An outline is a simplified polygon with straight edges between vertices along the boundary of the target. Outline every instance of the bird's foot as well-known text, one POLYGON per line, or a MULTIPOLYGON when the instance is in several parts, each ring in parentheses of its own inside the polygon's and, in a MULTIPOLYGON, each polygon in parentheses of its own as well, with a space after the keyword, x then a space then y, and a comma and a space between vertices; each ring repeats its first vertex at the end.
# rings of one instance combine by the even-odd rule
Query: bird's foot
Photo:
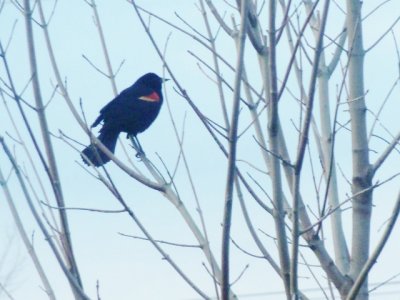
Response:
POLYGON ((135 156, 140 159, 145 156, 145 152, 144 152, 142 147, 137 137, 138 136, 128 134, 127 137, 130 138, 131 142, 132 142, 132 146, 136 151, 137 152, 135 156))
POLYGON ((145 156, 145 151, 144 153, 143 149, 139 148, 141 149, 137 149, 136 148, 137 152, 135 156, 140 159, 144 156, 145 156))

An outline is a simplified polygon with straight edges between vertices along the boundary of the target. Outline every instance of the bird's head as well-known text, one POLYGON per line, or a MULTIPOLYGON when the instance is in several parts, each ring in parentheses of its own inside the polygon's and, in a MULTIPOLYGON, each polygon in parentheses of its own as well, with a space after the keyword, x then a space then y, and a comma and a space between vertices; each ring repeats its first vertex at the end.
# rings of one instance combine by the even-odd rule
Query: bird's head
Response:
POLYGON ((138 79, 135 84, 142 85, 144 85, 158 91, 159 90, 161 90, 161 86, 163 82, 167 81, 169 79, 164 79, 160 77, 154 73, 147 73, 138 79))

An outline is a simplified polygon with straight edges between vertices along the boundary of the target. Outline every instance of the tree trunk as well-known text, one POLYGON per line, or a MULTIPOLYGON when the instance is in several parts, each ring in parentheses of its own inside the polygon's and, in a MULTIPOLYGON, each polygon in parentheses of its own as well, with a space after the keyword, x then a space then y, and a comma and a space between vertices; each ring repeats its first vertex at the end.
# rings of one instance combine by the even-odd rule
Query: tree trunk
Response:
MULTIPOLYGON (((366 120, 366 112, 364 84, 364 53, 362 34, 361 3, 359 0, 347 0, 347 15, 349 59, 348 73, 349 93, 349 105, 351 121, 352 145, 352 159, 353 167, 352 190, 353 195, 356 195, 353 200, 353 222, 350 277, 355 281, 368 258, 369 253, 370 233, 370 226, 372 202, 371 178, 366 120)), ((366 279, 356 299, 368 299, 368 283, 366 279)))

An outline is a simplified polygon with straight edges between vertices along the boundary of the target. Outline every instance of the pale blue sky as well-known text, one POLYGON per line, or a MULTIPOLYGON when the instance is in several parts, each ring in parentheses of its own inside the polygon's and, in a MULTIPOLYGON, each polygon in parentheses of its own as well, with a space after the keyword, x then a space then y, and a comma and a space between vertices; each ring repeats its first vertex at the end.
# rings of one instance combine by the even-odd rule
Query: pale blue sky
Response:
MULTIPOLYGON (((127 215, 72 211, 69 214, 74 247, 86 291, 94 300, 96 293, 96 280, 100 281, 101 299, 185 300, 198 299, 197 295, 176 273, 149 243, 120 236, 118 232, 142 236, 141 232, 127 215)), ((105 70, 104 58, 100 49, 100 42, 93 22, 91 8, 83 1, 59 1, 49 28, 61 73, 66 80, 70 95, 77 107, 81 98, 89 124, 93 121, 101 107, 114 97, 108 80, 90 66, 81 56, 86 56, 101 69, 105 70)), ((184 145, 208 226, 212 249, 219 258, 226 161, 185 101, 175 93, 173 83, 166 84, 166 94, 180 132, 184 128, 184 145)), ((122 90, 144 73, 151 71, 161 74, 162 64, 143 30, 131 5, 124 1, 99 1, 97 3, 114 70, 125 59, 117 78, 117 90, 122 90)), ((195 60, 186 50, 191 50, 211 63, 211 55, 192 40, 151 18, 152 29, 159 45, 163 45, 172 31, 168 45, 167 57, 178 79, 206 115, 222 123, 216 88, 198 68, 195 60)), ((128 177, 111 163, 108 168, 128 203, 155 238, 173 242, 193 244, 195 240, 172 205, 157 192, 151 191, 128 177)), ((118 203, 106 189, 74 162, 80 161, 79 154, 59 140, 53 139, 67 205, 71 207, 84 207, 104 209, 120 209, 118 203)), ((0 196, 0 221, 2 242, 13 236, 12 252, 4 266, 0 264, 0 281, 15 264, 17 268, 9 287, 15 299, 46 299, 30 260, 18 237, 3 196, 0 196)), ((237 277, 248 263, 249 268, 233 288, 244 299, 282 299, 283 286, 267 262, 247 256, 232 246, 232 278, 237 277)), ((367 104, 375 111, 398 76, 393 39, 390 35, 367 55, 366 68, 367 104)), ((0 18, 0 39, 4 44, 10 33, 14 20, 18 20, 8 52, 8 56, 17 88, 21 90, 29 79, 29 65, 25 42, 24 21, 20 12, 7 0, 0 18)), ((139 137, 150 159, 165 173, 156 153, 160 155, 170 169, 174 169, 178 156, 178 148, 171 125, 166 104, 159 117, 150 129, 139 137)), ((64 300, 72 299, 68 285, 33 220, 22 197, 15 193, 15 202, 26 224, 28 232, 33 235, 34 244, 59 299, 64 300)), ((201 16, 194 1, 139 1, 147 9, 177 24, 183 25, 174 15, 174 11, 201 31, 205 32, 201 16)), ((199 250, 164 246, 165 249, 201 288, 212 296, 213 290, 210 278, 202 265, 206 259, 199 250)), ((59 130, 82 143, 88 143, 88 139, 73 118, 61 96, 56 96, 49 105, 47 113, 51 131, 57 135, 59 130)), ((399 15, 400 9, 397 1, 391 1, 364 23, 365 41, 366 48, 374 42, 399 15)), ((380 229, 387 218, 398 191, 399 180, 390 183, 376 192, 373 244, 380 235, 380 229)), ((55 82, 41 32, 36 26, 35 31, 40 77, 44 99, 49 99, 55 82)), ((399 243, 391 239, 371 277, 371 282, 379 282, 397 274, 399 264, 393 269, 393 260, 400 249, 399 243)), ((233 237, 246 250, 259 254, 245 227, 238 203, 235 203, 233 237)), ((386 127, 394 134, 398 133, 399 91, 397 86, 382 117, 386 127)), ((253 139, 253 132, 247 132, 239 146, 239 157, 258 165, 261 159, 253 139)), ((198 221, 194 200, 181 165, 176 178, 180 196, 194 217, 198 221)), ((337 153, 345 173, 349 174, 351 166, 347 147, 349 143, 348 134, 344 133, 338 141, 337 153)), ((288 95, 281 104, 289 137, 296 134, 289 117, 296 118, 297 108, 292 108, 294 101, 288 95)), ((270 234, 274 234, 272 221, 249 200, 256 226, 270 234)), ((234 43, 220 31, 218 47, 234 65, 234 43)), ((398 155, 396 152, 378 177, 383 180, 398 172, 398 155)), ((338 33, 343 24, 343 15, 334 8, 328 33, 338 33)), ((1 135, 12 131, 2 103, 0 109, 1 135)), ((261 87, 258 67, 254 64, 248 66, 249 77, 254 80, 256 89, 261 87)), ((301 190, 305 197, 314 197, 309 170, 301 190)), ((305 273, 300 285, 305 291, 316 286, 309 274, 305 273)), ((270 251, 275 254, 274 242, 270 238, 262 236, 270 251)), ((332 82, 331 95, 335 96, 340 79, 332 82)), ((343 199, 349 190, 341 177, 343 199)), ((374 1, 365 1, 365 11, 370 11, 374 1)), ((373 139, 372 144, 380 150, 385 145, 373 139)), ((262 174, 255 173, 258 179, 263 180, 268 190, 268 182, 262 174)), ((225 67, 222 72, 226 78, 232 78, 231 72, 225 67)), ((313 299, 321 299, 319 294, 309 291, 308 295, 313 299)), ((51 10, 52 1, 44 1, 48 14, 51 10)), ((343 105, 340 117, 345 120, 347 106, 343 105)), ((381 290, 399 291, 398 284, 381 290)), ((395 26, 395 34, 400 43, 399 26, 395 26)), ((240 128, 245 127, 249 118, 246 114, 240 128)), ((13 102, 7 99, 12 111, 17 115, 13 102)), ((350 211, 347 211, 345 224, 349 224, 350 211)), ((399 299, 389 293, 384 299, 399 299)), ((242 163, 243 170, 255 171, 242 163)), ((115 155, 121 156, 122 152, 119 146, 115 155)), ((15 175, 10 183, 15 190, 15 175)), ((27 90, 26 97, 31 100, 31 91, 27 90)), ((0 153, 0 159, 4 162, 5 156, 0 153)), ((1 63, 0 73, 5 74, 1 63)), ((22 156, 22 151, 17 148, 17 153, 22 156)), ((377 156, 371 152, 372 161, 377 156)), ((396 228, 395 237, 400 233, 396 228)))

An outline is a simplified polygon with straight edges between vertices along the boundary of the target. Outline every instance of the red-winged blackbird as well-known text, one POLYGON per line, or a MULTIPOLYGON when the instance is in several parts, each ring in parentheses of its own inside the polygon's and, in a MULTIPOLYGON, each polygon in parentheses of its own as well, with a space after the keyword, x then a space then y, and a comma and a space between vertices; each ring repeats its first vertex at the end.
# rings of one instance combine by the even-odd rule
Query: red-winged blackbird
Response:
MULTIPOLYGON (((142 132, 148 128, 157 116, 160 110, 163 100, 161 89, 162 85, 163 79, 153 73, 147 73, 141 77, 130 87, 122 91, 119 95, 100 110, 100 114, 91 127, 95 127, 103 120, 103 125, 99 132, 98 138, 110 151, 114 153, 117 140, 120 132, 125 132, 135 138, 137 134, 142 132)), ((85 148, 82 152, 82 157, 84 162, 89 165, 89 161, 96 167, 100 166, 106 163, 110 160, 107 155, 100 150, 96 145, 92 144, 85 148)))

